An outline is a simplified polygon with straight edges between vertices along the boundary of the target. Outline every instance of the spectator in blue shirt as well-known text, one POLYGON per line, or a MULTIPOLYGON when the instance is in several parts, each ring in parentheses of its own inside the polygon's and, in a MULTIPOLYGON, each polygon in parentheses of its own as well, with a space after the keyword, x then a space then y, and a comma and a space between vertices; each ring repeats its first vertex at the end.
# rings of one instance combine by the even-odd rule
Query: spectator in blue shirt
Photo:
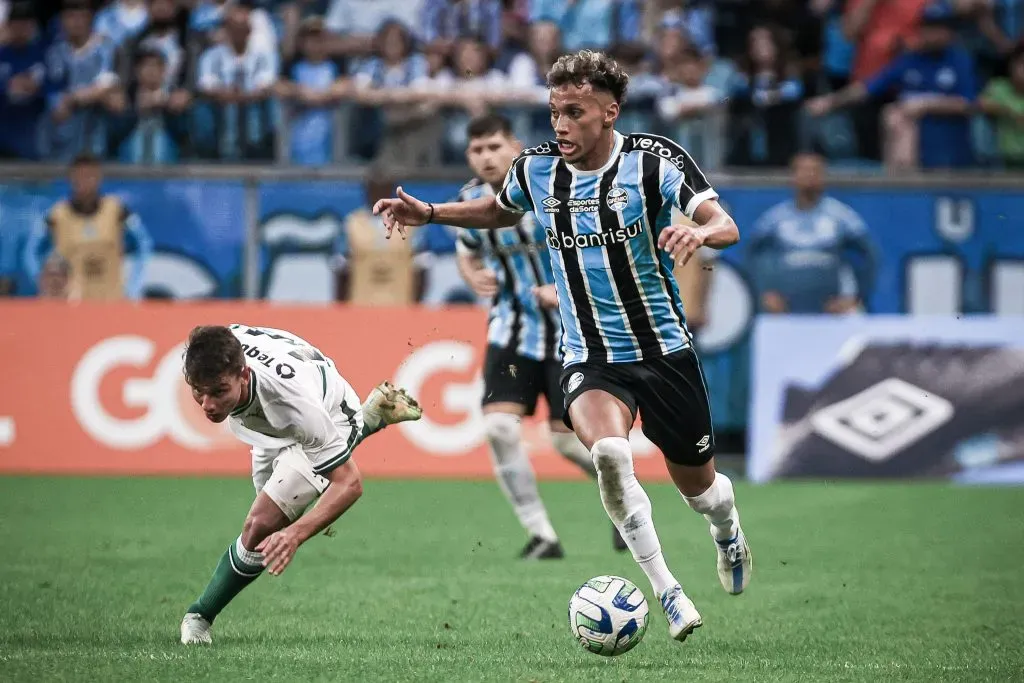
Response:
POLYGON ((214 156, 231 159, 272 159, 274 151, 274 108, 271 100, 279 69, 279 58, 276 50, 269 49, 252 33, 251 8, 243 4, 231 4, 226 9, 224 26, 227 42, 210 47, 199 59, 197 89, 206 102, 196 113, 199 131, 203 140, 200 151, 207 155, 214 151, 214 156), (215 142, 209 141, 212 132, 215 142))
POLYGON ((30 2, 21 2, 11 8, 6 27, 6 43, 0 46, 0 122, 0 158, 36 159, 38 155, 37 140, 37 125, 45 107, 44 87, 45 83, 45 54, 43 45, 38 33, 33 7, 30 2))
POLYGON ((331 163, 333 157, 334 123, 333 107, 351 92, 351 82, 343 76, 337 63, 327 58, 327 46, 322 19, 313 17, 304 22, 298 37, 301 58, 289 68, 286 77, 278 83, 278 95, 289 105, 290 163, 307 166, 325 165, 331 163))
POLYGON ((825 194, 825 160, 817 154, 803 153, 795 156, 792 163, 795 197, 771 208, 759 218, 748 241, 750 266, 762 310, 771 313, 788 312, 802 314, 827 313, 841 314, 857 310, 869 295, 875 278, 876 266, 876 249, 860 216, 848 206, 825 194))
POLYGON ((729 153, 729 162, 736 165, 765 165, 775 167, 784 166, 796 151, 799 102, 803 96, 803 86, 798 67, 778 30, 767 26, 758 26, 749 31, 747 52, 739 61, 739 67, 728 84, 731 138, 733 146, 729 153))
POLYGON ((187 142, 188 134, 185 112, 191 102, 191 95, 184 89, 172 89, 167 85, 165 75, 167 64, 164 56, 160 51, 140 51, 136 57, 135 75, 126 90, 119 90, 112 100, 111 106, 117 112, 110 122, 112 148, 120 162, 136 164, 166 164, 176 162, 180 157, 182 148, 187 142))
POLYGON ((412 34, 400 21, 386 21, 379 29, 375 43, 375 56, 363 61, 354 69, 353 82, 356 102, 363 107, 354 116, 354 133, 358 152, 385 164, 406 165, 423 165, 429 163, 444 123, 437 115, 437 105, 427 96, 440 90, 436 79, 430 76, 427 59, 416 50, 412 34))
POLYGON ((530 0, 529 21, 553 21, 559 25, 565 50, 571 52, 584 48, 607 50, 617 43, 639 41, 641 37, 641 3, 636 0, 530 0))
POLYGON ((148 13, 145 0, 117 0, 97 12, 94 22, 94 31, 106 37, 118 47, 140 34, 145 28, 148 22, 148 13))
POLYGON ((186 52, 184 45, 182 26, 179 21, 179 10, 175 0, 151 0, 149 4, 149 21, 145 29, 133 39, 122 45, 121 51, 124 62, 119 70, 121 76, 126 79, 130 78, 141 52, 146 51, 157 51, 163 56, 165 67, 164 72, 165 86, 171 89, 184 85, 188 69, 186 52))
POLYGON ((977 94, 973 59, 965 49, 956 44, 951 10, 941 4, 934 4, 925 9, 916 48, 904 54, 866 83, 856 83, 836 93, 817 98, 807 103, 811 115, 822 115, 836 108, 872 97, 878 98, 892 91, 896 91, 896 102, 886 108, 883 121, 886 132, 885 152, 887 165, 894 170, 905 170, 919 166, 927 169, 968 167, 973 163, 970 117, 977 94))
POLYGON ((418 32, 419 39, 425 44, 442 42, 450 52, 456 40, 460 38, 475 38, 487 44, 493 55, 497 55, 502 39, 502 0, 426 0, 422 8, 418 32))
POLYGON ((100 154, 105 152, 106 133, 104 110, 108 96, 118 83, 118 78, 114 70, 115 48, 108 38, 92 32, 92 13, 88 0, 67 0, 60 15, 63 38, 53 45, 47 53, 47 96, 52 125, 46 138, 48 156, 67 160, 82 151, 100 154))

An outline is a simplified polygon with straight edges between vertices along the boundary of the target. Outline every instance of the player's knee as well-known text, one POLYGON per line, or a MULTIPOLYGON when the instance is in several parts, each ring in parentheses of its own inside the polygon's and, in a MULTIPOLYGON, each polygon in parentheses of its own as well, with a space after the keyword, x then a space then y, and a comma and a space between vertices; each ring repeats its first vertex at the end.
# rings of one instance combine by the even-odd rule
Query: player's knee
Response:
POLYGON ((606 437, 596 441, 591 449, 591 456, 601 478, 612 478, 619 480, 633 471, 632 454, 628 439, 620 437, 606 437))
POLYGON ((490 443, 507 447, 515 446, 521 439, 521 420, 519 416, 506 413, 494 412, 483 415, 485 434, 490 443))
POLYGON ((259 543, 277 530, 277 526, 270 516, 258 513, 250 514, 245 520, 241 537, 243 547, 248 550, 253 551, 259 543))

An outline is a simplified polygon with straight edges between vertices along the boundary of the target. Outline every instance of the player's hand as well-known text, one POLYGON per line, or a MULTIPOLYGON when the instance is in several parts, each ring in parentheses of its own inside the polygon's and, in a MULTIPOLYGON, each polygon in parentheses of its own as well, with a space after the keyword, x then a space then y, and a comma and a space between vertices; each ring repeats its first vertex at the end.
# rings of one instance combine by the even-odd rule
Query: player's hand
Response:
POLYGON ((257 545, 256 551, 263 553, 264 557, 263 563, 271 575, 277 576, 281 574, 290 563, 301 543, 298 533, 290 527, 286 528, 272 534, 257 545))
POLYGON ((426 224, 430 213, 430 208, 428 204, 407 194, 400 185, 397 189, 397 197, 379 200, 373 207, 373 214, 382 216, 386 229, 386 238, 390 239, 393 231, 396 227, 403 239, 407 239, 407 227, 426 224))
POLYGON ((497 277, 494 271, 488 268, 484 268, 472 272, 468 280, 468 283, 473 292, 479 296, 488 298, 493 296, 497 293, 498 289, 497 277))
POLYGON ((665 228, 659 236, 658 247, 670 253, 677 265, 685 265, 697 250, 703 245, 705 237, 703 229, 695 225, 675 224, 665 228))
POLYGON ((554 284, 533 287, 533 293, 540 305, 544 308, 552 309, 558 307, 558 303, 557 290, 554 284))

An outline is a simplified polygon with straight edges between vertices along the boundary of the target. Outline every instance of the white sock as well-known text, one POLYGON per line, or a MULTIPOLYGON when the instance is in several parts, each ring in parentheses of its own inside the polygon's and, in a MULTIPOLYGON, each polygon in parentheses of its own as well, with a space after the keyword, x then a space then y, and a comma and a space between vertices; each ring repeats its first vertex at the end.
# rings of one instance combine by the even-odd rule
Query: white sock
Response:
POLYGON ((608 437, 597 441, 590 451, 597 469, 601 497, 606 511, 625 541, 635 559, 650 581, 655 594, 659 597, 678 582, 667 567, 653 522, 651 502, 635 476, 631 449, 627 439, 619 437, 608 437))
POLYGON ((248 550, 244 547, 241 535, 237 537, 234 548, 237 559, 241 566, 234 567, 235 562, 235 558, 228 556, 236 572, 242 575, 250 575, 253 573, 261 573, 263 570, 263 563, 264 557, 263 553, 248 550))
POLYGON ((581 468, 590 478, 597 478, 596 469, 590 452, 573 432, 559 432, 551 431, 551 443, 561 455, 581 468))
POLYGON ((491 447, 492 461, 499 486, 512 506, 519 521, 531 536, 537 536, 549 541, 558 541, 557 537, 540 496, 533 468, 523 448, 521 438, 521 417, 504 413, 486 413, 484 417, 485 431, 491 447))
POLYGON ((716 473, 715 480, 709 488, 699 495, 694 497, 682 496, 691 509, 704 515, 711 525, 711 533, 717 541, 725 541, 735 538, 740 528, 738 512, 735 505, 735 498, 732 482, 727 476, 721 473, 716 473))

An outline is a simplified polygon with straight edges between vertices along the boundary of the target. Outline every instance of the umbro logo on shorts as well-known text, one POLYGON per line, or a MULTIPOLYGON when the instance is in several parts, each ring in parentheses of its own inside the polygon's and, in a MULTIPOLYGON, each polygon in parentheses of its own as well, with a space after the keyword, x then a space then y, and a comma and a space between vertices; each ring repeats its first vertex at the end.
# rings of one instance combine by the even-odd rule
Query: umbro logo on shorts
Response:
POLYGON ((577 372, 570 376, 566 386, 566 393, 571 393, 580 386, 584 378, 583 373, 577 372))
POLYGON ((699 448, 698 452, 701 453, 705 452, 709 448, 710 442, 710 435, 705 435, 696 444, 699 448))

